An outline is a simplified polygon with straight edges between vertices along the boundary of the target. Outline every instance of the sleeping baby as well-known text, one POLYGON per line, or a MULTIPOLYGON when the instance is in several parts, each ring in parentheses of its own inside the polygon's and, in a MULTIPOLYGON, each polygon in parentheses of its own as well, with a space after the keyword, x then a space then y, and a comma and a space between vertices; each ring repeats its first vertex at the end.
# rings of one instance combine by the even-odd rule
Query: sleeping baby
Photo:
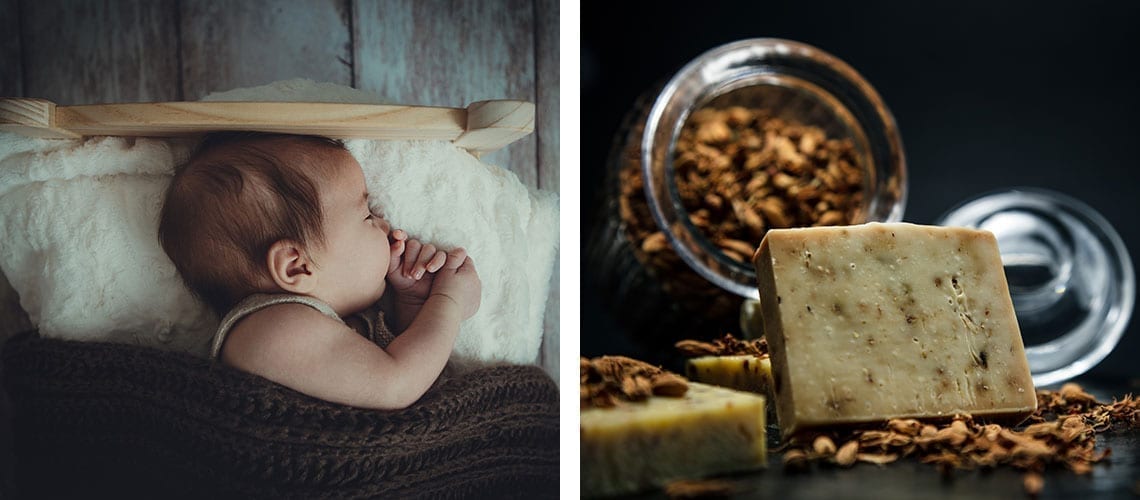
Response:
POLYGON ((322 137, 251 133, 219 133, 208 136, 172 180, 161 214, 159 240, 189 288, 223 318, 213 340, 211 356, 226 364, 263 377, 310 396, 362 408, 399 409, 415 403, 437 379, 446 364, 462 323, 479 309, 481 285, 472 260, 461 247, 447 252, 411 238, 402 230, 392 230, 382 216, 370 208, 362 168, 340 142, 322 137))

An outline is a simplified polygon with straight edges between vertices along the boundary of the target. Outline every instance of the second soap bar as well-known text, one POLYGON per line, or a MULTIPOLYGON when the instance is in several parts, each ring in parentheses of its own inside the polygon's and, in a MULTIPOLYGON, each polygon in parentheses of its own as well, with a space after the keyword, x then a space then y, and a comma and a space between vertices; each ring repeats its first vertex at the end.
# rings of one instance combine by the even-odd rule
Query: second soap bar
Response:
POLYGON ((754 258, 762 306, 764 327, 771 353, 776 408, 781 432, 786 436, 815 427, 876 422, 894 418, 937 418, 962 413, 1008 421, 1023 419, 1036 409, 1036 396, 995 239, 991 233, 972 229, 872 223, 859 226, 769 230, 754 258))

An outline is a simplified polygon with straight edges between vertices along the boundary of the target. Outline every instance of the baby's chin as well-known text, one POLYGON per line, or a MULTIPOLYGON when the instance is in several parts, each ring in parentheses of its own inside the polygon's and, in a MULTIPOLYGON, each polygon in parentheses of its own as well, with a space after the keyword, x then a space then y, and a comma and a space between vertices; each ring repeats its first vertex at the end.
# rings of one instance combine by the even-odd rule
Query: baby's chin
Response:
POLYGON ((345 315, 355 314, 366 310, 379 301, 385 290, 384 285, 376 289, 356 294, 346 301, 346 306, 343 310, 345 315))

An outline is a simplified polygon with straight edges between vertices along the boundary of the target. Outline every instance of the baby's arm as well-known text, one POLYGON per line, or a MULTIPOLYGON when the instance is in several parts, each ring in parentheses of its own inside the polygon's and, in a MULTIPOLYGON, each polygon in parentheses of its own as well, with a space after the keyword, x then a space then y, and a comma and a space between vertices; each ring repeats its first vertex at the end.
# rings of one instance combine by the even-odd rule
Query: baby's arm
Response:
POLYGON ((384 351, 339 322, 307 306, 296 304, 284 304, 263 309, 241 321, 229 335, 222 351, 223 362, 281 384, 305 394, 328 401, 364 408, 385 409, 405 408, 418 400, 437 378, 449 356, 462 320, 470 316, 478 306, 479 282, 472 262, 467 258, 463 263, 447 262, 439 272, 433 290, 413 324, 384 351))

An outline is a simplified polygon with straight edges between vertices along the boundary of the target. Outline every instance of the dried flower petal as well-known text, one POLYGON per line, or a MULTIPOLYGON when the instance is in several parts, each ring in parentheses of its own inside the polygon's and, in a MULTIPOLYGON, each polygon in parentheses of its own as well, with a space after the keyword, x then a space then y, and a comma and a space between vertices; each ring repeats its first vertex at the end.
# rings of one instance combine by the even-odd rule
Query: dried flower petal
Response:
POLYGON ((834 459, 837 464, 845 467, 853 465, 856 461, 859 444, 857 440, 849 441, 839 448, 835 455, 834 459))
POLYGON ((893 419, 888 422, 888 427, 894 431, 909 436, 917 436, 923 427, 922 423, 915 419, 893 419))
POLYGON ((836 453, 836 446, 833 440, 831 440, 828 436, 820 435, 813 441, 813 449, 817 455, 828 456, 836 453))
POLYGON ((687 392, 688 386, 687 381, 682 377, 641 361, 621 356, 605 356, 592 359, 581 358, 580 363, 581 380, 580 385, 580 408, 598 407, 603 408, 613 407, 620 401, 641 401, 653 395, 675 397, 681 397, 687 392))
POLYGON ((705 479, 703 480, 676 480, 667 484, 664 489, 668 498, 675 499, 718 498, 730 497, 736 490, 732 483, 723 480, 705 479))
POLYGON ((681 340, 674 345, 684 356, 693 357, 713 355, 718 356, 749 355, 765 358, 769 357, 767 342, 764 338, 752 340, 738 340, 732 335, 727 333, 719 339, 709 342, 705 342, 694 340, 681 340))
POLYGON ((1041 492, 1044 484, 1044 480, 1040 473, 1030 472, 1024 475, 1023 484, 1024 488, 1027 494, 1035 496, 1041 492))
POLYGON ((879 454, 859 453, 856 457, 858 461, 872 463, 879 465, 882 465, 896 461, 900 457, 896 454, 879 454))
POLYGON ((687 391, 689 386, 685 378, 672 373, 664 372, 654 377, 652 381, 652 391, 654 395, 674 397, 682 397, 687 391))

